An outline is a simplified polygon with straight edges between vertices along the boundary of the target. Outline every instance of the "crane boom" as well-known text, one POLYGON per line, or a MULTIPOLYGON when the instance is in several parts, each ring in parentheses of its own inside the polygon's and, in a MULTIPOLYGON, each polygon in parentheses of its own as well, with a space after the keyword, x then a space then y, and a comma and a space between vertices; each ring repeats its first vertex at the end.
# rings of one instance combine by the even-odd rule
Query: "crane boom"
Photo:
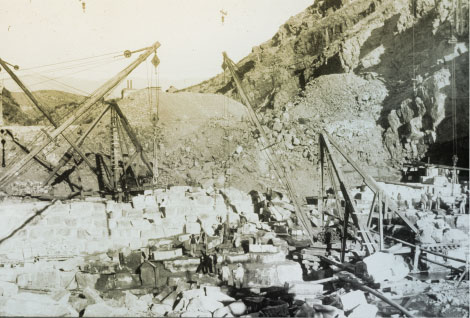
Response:
POLYGON ((31 152, 13 165, 0 177, 0 187, 4 186, 13 178, 18 175, 20 171, 26 164, 49 144, 53 140, 63 133, 69 126, 88 111, 91 107, 108 93, 112 89, 115 87, 140 64, 145 60, 161 45, 158 41, 151 46, 146 48, 144 52, 133 62, 123 70, 105 83, 99 88, 83 102, 78 110, 53 131, 50 133, 51 139, 46 140, 42 143, 31 150, 31 152))
POLYGON ((226 52, 223 52, 224 64, 229 70, 237 87, 239 93, 248 110, 251 121, 261 134, 262 151, 264 151, 266 155, 273 165, 276 172, 280 180, 285 183, 285 185, 294 204, 296 216, 312 243, 314 243, 314 234, 310 219, 301 208, 301 205, 297 196, 294 192, 293 183, 288 174, 286 174, 279 164, 279 160, 276 155, 266 143, 268 140, 263 128, 257 117, 256 113, 253 108, 241 84, 241 81, 236 73, 233 61, 227 56, 226 52))

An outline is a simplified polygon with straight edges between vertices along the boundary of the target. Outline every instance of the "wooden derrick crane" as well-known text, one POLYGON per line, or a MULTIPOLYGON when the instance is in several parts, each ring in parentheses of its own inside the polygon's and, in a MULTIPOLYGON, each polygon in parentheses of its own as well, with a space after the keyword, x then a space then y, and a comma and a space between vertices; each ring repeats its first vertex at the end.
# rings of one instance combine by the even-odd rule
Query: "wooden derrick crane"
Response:
MULTIPOLYGON (((374 179, 370 176, 346 153, 342 147, 334 141, 325 130, 320 134, 319 147, 320 145, 321 197, 322 199, 325 192, 325 185, 322 171, 326 170, 336 194, 338 186, 343 196, 345 203, 344 215, 341 215, 342 221, 342 238, 341 261, 344 261, 349 225, 349 218, 351 218, 360 238, 361 242, 366 248, 367 254, 371 254, 384 248, 383 221, 383 213, 390 211, 398 216, 416 235, 418 231, 411 221, 401 212, 398 209, 395 202, 383 191, 374 179), (333 149, 334 149, 346 160, 363 179, 366 186, 369 187, 374 194, 374 198, 370 210, 367 221, 361 220, 358 216, 358 211, 352 197, 348 186, 333 149), (369 230, 371 223, 372 215, 376 206, 378 207, 379 223, 379 237, 377 241, 369 230)), ((336 205, 340 206, 338 197, 336 195, 336 205)))
MULTIPOLYGON (((103 187, 103 192, 115 196, 122 192, 119 180, 121 173, 127 169, 137 157, 141 158, 151 176, 153 171, 151 166, 136 135, 129 122, 115 101, 107 102, 102 101, 103 97, 114 88, 138 66, 160 47, 160 43, 156 42, 152 46, 131 52, 126 50, 125 56, 130 57, 132 53, 144 51, 139 57, 123 70, 110 79, 82 102, 75 111, 59 124, 47 113, 45 109, 10 68, 8 63, 0 59, 0 64, 8 73, 51 124, 54 128, 47 132, 47 137, 32 149, 21 148, 26 152, 25 156, 9 167, 0 177, 0 188, 3 188, 17 177, 30 161, 34 159, 42 164, 50 173, 44 183, 48 184, 57 176, 61 176, 60 171, 72 158, 77 166, 84 161, 94 174, 96 174, 103 187), (99 159, 93 164, 81 147, 88 136, 108 111, 111 111, 111 170, 107 167, 104 161, 98 163, 99 159), (49 163, 41 156, 41 152, 52 142, 56 141, 59 136, 63 137, 70 147, 65 152, 56 166, 49 163), (70 126, 92 109, 99 101, 104 107, 99 114, 80 137, 69 131, 70 126), (123 141, 123 132, 133 144, 134 152, 125 163, 120 149, 123 141), (106 169, 109 173, 103 173, 106 169)), ((77 190, 81 186, 74 185, 77 190)))

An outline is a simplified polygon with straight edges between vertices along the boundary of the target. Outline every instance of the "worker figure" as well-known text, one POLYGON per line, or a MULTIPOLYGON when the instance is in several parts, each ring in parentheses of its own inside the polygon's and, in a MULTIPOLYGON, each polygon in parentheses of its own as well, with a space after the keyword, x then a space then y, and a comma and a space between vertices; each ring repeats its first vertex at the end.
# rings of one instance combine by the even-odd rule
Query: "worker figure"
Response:
POLYGON ((433 206, 436 211, 438 209, 437 204, 437 195, 438 194, 434 193, 431 198, 431 203, 430 205, 432 211, 433 206))
POLYGON ((441 203, 442 197, 442 193, 439 191, 436 197, 435 202, 436 202, 435 205, 436 210, 442 209, 441 208, 441 203))
POLYGON ((190 255, 193 257, 197 256, 196 255, 197 245, 199 242, 199 238, 195 238, 197 237, 193 234, 192 233, 190 240, 190 255))
POLYGON ((208 250, 208 237, 204 230, 201 229, 201 231, 200 238, 201 238, 204 245, 205 251, 207 254, 208 250))
POLYGON ((237 248, 241 246, 241 236, 239 232, 238 231, 234 233, 234 236, 232 242, 234 247, 237 248))
POLYGON ((214 253, 210 256, 211 260, 211 265, 213 266, 211 266, 213 270, 210 272, 213 273, 217 274, 217 255, 214 253))
POLYGON ((427 198, 427 210, 430 211, 432 210, 432 199, 433 195, 431 191, 430 190, 429 188, 426 194, 427 198))
POLYGON ((205 261, 204 257, 204 253, 203 251, 199 258, 200 260, 200 262, 196 270, 196 273, 200 273, 202 271, 203 274, 206 274, 206 270, 204 261, 205 261))
POLYGON ((227 284, 232 285, 233 283, 234 282, 230 282, 231 274, 230 270, 227 264, 224 262, 221 269, 221 279, 224 284, 227 284))
POLYGON ((420 204, 423 211, 426 211, 427 209, 427 205, 428 205, 427 201, 427 197, 426 193, 422 193, 421 195, 420 204))
POLYGON ((161 215, 164 219, 166 216, 166 202, 164 198, 162 198, 162 200, 160 204, 159 205, 159 210, 161 214, 161 215))
POLYGON ((398 193, 397 198, 397 205, 399 210, 404 209, 406 204, 403 200, 401 194, 402 193, 398 193))
POLYGON ((234 272, 235 287, 238 289, 242 288, 243 287, 243 283, 245 271, 241 263, 238 263, 237 268, 234 272))
POLYGON ((459 213, 461 214, 465 214, 466 212, 467 195, 465 193, 463 196, 462 194, 462 199, 459 206, 459 213))
POLYGON ((205 274, 206 273, 213 273, 213 261, 211 256, 206 254, 207 253, 203 253, 204 263, 205 274))
POLYGON ((244 226, 247 222, 247 219, 243 211, 242 213, 241 211, 240 216, 240 227, 244 226))

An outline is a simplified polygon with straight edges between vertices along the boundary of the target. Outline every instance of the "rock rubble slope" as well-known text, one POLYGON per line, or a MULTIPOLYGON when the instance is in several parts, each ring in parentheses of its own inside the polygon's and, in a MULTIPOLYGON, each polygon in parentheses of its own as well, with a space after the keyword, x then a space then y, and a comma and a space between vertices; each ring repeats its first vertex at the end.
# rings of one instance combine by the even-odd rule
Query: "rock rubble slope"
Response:
MULTIPOLYGON (((343 146, 353 148, 356 156, 364 163, 376 168, 378 162, 390 161, 397 164, 430 156, 433 161, 451 164, 452 150, 456 149, 462 166, 468 163, 468 1, 453 2, 448 0, 386 1, 357 0, 353 1, 318 1, 303 12, 289 19, 269 41, 253 48, 252 53, 237 63, 238 73, 255 106, 270 110, 281 120, 285 110, 290 115, 307 112, 314 127, 335 130, 348 130, 347 135, 353 137, 341 142, 343 146), (367 135, 370 127, 379 138, 372 137, 373 146, 364 148, 363 135, 367 135), (364 125, 362 134, 353 134, 362 126, 361 119, 364 125)), ((200 84, 188 88, 183 91, 222 93, 238 99, 233 81, 227 81, 228 71, 200 84)))

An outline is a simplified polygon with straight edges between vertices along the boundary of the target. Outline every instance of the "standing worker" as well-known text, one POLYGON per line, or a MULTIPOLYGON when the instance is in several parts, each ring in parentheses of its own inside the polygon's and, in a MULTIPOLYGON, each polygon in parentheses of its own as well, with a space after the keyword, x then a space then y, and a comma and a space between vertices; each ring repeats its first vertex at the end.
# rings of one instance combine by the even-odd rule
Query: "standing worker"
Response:
POLYGON ((192 234, 190 240, 190 253, 192 257, 194 257, 196 256, 196 252, 198 241, 199 241, 194 234, 192 234))
POLYGON ((427 207, 427 197, 426 193, 422 193, 421 196, 420 204, 422 208, 423 211, 426 211, 427 207))
POLYGON ((462 195, 462 199, 459 206, 459 213, 461 214, 465 214, 466 210, 467 196, 467 194, 463 194, 465 195, 462 195))
POLYGON ((436 210, 439 210, 441 207, 442 194, 441 191, 439 191, 436 197, 436 210))
POLYGON ((234 275, 235 285, 236 288, 239 289, 243 287, 243 283, 245 271, 242 264, 240 263, 238 263, 237 268, 235 271, 234 275))

